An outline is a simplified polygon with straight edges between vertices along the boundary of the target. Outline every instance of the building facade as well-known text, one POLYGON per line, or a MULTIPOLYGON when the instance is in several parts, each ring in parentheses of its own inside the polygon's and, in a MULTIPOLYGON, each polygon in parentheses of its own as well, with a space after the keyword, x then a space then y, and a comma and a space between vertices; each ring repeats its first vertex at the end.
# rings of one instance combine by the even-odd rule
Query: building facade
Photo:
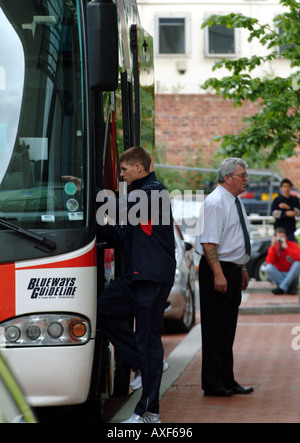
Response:
MULTIPOLYGON (((248 43, 248 31, 241 29, 228 30, 225 26, 202 27, 204 20, 212 14, 225 15, 231 13, 240 13, 246 16, 257 18, 261 24, 272 23, 275 16, 285 11, 278 0, 234 0, 204 1, 188 0, 184 2, 177 0, 138 0, 140 14, 145 28, 154 36, 155 52, 156 102, 156 144, 166 151, 166 161, 171 164, 187 165, 187 159, 198 158, 200 149, 205 162, 209 167, 218 145, 212 141, 215 136, 238 132, 243 126, 243 118, 257 111, 257 104, 245 103, 243 107, 236 109, 231 102, 209 93, 200 87, 210 76, 219 78, 230 75, 226 69, 213 70, 214 63, 223 58, 231 58, 250 57, 254 55, 265 55, 266 47, 261 46, 257 40, 248 43)), ((290 76, 291 72, 289 61, 279 57, 274 61, 259 67, 251 74, 256 77, 290 76)), ((300 189, 300 162, 296 157, 281 163, 282 175, 290 175, 300 189)))

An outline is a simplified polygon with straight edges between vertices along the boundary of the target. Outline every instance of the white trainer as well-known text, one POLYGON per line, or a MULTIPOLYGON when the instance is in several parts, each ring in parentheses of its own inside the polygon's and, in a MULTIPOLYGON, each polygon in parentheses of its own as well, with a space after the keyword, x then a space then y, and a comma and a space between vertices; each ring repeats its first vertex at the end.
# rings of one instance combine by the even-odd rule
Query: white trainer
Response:
POLYGON ((163 367, 162 371, 164 372, 169 368, 169 364, 165 361, 163 361, 163 367))
POLYGON ((141 419, 143 423, 161 423, 159 416, 159 414, 152 413, 148 412, 145 412, 141 418, 141 419))
POLYGON ((130 418, 120 423, 161 423, 159 416, 159 414, 152 413, 148 412, 146 412, 141 416, 134 413, 132 414, 130 418))
POLYGON ((140 389, 142 386, 142 381, 141 372, 139 371, 137 371, 134 379, 130 384, 130 388, 134 391, 140 389))
POLYGON ((141 416, 134 413, 132 413, 132 415, 126 420, 120 423, 143 423, 142 417, 141 416))
MULTIPOLYGON (((134 391, 139 389, 143 386, 142 385, 141 370, 137 371, 134 379, 130 384, 130 388, 134 391)), ((169 368, 169 364, 165 361, 163 361, 163 369, 162 371, 164 372, 169 368)))

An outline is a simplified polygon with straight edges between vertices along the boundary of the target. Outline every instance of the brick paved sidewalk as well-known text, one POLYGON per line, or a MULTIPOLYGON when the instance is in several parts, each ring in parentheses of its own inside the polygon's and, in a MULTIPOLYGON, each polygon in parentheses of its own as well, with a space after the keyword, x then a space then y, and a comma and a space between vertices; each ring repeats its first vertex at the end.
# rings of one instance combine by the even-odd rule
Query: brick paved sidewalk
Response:
POLYGON ((299 304, 298 296, 275 296, 269 291, 272 286, 254 283, 242 305, 243 315, 239 316, 237 332, 234 349, 235 363, 235 375, 238 382, 245 386, 253 386, 256 390, 252 394, 244 396, 235 395, 228 398, 204 397, 201 387, 201 349, 196 355, 183 373, 172 385, 164 395, 160 403, 161 419, 164 423, 300 423, 300 352, 292 349, 292 339, 300 346, 300 333, 295 331, 299 336, 292 334, 293 328, 300 325, 299 304), (268 311, 268 315, 263 314, 268 311))

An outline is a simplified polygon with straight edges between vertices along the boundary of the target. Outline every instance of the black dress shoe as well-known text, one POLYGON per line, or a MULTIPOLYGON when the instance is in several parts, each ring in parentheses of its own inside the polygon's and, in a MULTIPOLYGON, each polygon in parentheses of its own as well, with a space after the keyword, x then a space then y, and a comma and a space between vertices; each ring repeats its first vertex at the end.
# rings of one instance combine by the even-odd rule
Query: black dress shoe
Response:
POLYGON ((284 290, 283 290, 279 287, 278 287, 274 289, 273 288, 272 293, 275 295, 282 295, 284 294, 284 290))
POLYGON ((221 389, 213 390, 204 390, 204 396, 225 397, 228 397, 232 395, 233 394, 233 390, 224 388, 219 388, 221 389))
POLYGON ((243 387, 239 385, 232 388, 231 389, 234 395, 235 394, 249 394, 255 391, 254 390, 252 387, 243 387))

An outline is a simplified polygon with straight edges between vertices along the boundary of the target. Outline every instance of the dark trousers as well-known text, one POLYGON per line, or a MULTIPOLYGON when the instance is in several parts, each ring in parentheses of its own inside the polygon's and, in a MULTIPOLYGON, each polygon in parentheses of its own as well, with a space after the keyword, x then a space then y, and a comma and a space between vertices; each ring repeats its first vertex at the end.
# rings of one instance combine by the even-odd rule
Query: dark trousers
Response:
POLYGON ((172 286, 150 281, 142 281, 128 282, 119 277, 111 283, 107 289, 101 294, 98 300, 98 319, 100 328, 127 363, 134 370, 141 370, 143 389, 141 399, 137 405, 134 412, 140 416, 147 411, 154 413, 159 413, 159 391, 161 380, 164 351, 161 339, 162 322, 167 299, 172 286), (135 333, 129 324, 128 319, 133 314, 135 318, 135 333))
POLYGON ((220 262, 228 285, 226 294, 219 292, 214 289, 214 279, 212 271, 205 258, 206 257, 202 257, 200 262, 199 271, 200 297, 202 343, 202 388, 205 390, 217 390, 221 388, 232 388, 236 383, 234 379, 233 366, 233 345, 235 336, 239 306, 241 302, 241 269, 232 263, 220 262))

